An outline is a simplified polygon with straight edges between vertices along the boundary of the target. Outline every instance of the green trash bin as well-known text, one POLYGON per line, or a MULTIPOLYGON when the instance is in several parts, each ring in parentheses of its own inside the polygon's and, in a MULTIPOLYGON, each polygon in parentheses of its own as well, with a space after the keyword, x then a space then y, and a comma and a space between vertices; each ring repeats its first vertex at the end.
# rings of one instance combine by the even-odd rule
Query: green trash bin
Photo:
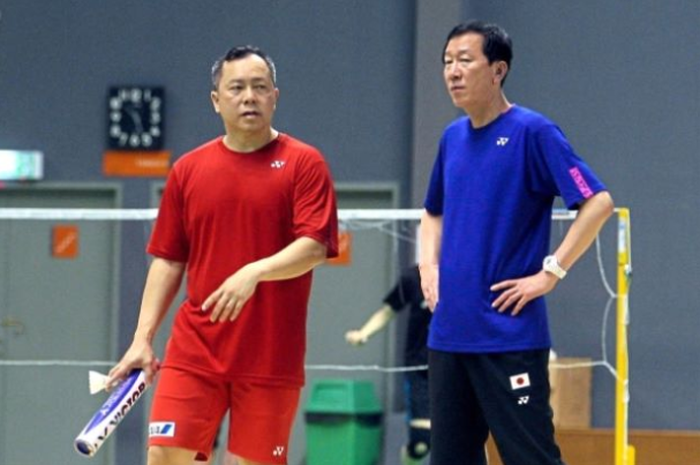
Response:
POLYGON ((374 392, 373 383, 366 381, 335 379, 318 379, 313 382, 305 410, 307 446, 307 456, 306 465, 374 465, 378 462, 382 436, 382 409, 374 392))

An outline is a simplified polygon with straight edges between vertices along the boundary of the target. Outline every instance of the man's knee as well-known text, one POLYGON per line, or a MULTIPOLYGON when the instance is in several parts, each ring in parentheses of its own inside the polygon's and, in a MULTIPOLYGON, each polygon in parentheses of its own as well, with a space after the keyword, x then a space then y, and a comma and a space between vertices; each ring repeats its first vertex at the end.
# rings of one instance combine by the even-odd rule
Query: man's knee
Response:
POLYGON ((236 465, 274 465, 269 463, 263 462, 259 462, 248 459, 247 459, 240 457, 236 457, 236 462, 233 463, 236 465))
POLYGON ((193 463, 197 453, 194 451, 182 448, 155 446, 151 446, 148 450, 148 465, 190 465, 193 463))

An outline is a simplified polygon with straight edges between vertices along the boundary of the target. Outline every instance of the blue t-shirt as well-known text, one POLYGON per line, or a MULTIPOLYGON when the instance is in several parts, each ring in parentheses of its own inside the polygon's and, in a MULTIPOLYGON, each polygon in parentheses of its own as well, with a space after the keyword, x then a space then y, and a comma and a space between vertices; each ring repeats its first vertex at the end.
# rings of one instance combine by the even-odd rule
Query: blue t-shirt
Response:
POLYGON ((606 188, 590 169, 574 152, 560 129, 542 115, 522 107, 514 106, 485 127, 474 129, 466 116, 457 120, 444 131, 424 206, 431 215, 442 216, 443 226, 440 261, 439 301, 431 322, 428 344, 431 349, 454 352, 479 353, 550 348, 551 344, 545 302, 541 297, 529 302, 517 316, 511 316, 512 307, 502 314, 490 306, 500 293, 490 291, 490 286, 500 281, 532 275, 541 270, 543 258, 548 254, 553 200, 560 195, 569 209, 574 209, 587 199, 606 188))

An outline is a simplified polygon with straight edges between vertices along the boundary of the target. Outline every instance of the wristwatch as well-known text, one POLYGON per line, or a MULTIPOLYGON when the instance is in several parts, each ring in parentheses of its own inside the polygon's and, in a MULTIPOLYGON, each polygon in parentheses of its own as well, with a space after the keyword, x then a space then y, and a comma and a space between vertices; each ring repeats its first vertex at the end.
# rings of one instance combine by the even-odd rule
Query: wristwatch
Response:
POLYGON ((562 268, 556 256, 554 255, 549 255, 544 258, 543 263, 543 270, 550 273, 554 275, 561 280, 567 275, 567 271, 562 268))

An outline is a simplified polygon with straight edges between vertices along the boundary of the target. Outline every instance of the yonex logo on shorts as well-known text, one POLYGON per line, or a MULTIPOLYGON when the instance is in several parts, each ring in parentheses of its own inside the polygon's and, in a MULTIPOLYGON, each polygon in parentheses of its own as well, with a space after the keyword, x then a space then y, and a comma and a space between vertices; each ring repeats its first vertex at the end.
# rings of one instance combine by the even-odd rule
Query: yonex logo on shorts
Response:
POLYGON ((175 422, 154 422, 149 424, 149 437, 174 437, 175 433, 175 422))
POLYGON ((530 382, 528 373, 526 372, 520 374, 514 375, 509 378, 510 380, 512 390, 522 389, 530 386, 530 382))
POLYGON ((282 446, 277 446, 273 451, 273 456, 282 456, 284 452, 284 447, 282 446))

